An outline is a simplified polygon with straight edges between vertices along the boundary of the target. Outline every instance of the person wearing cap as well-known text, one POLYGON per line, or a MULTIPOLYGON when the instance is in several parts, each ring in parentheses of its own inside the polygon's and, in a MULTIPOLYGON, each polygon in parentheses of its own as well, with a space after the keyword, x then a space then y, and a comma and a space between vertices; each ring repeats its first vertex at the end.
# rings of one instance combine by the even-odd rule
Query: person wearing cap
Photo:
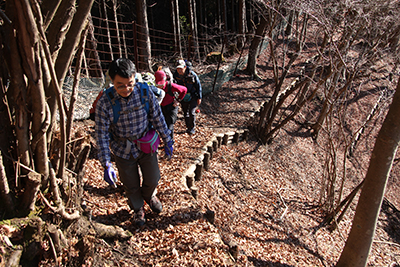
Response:
POLYGON ((187 91, 187 88, 167 80, 167 75, 163 70, 159 70, 154 73, 155 78, 156 86, 161 89, 165 92, 165 97, 161 103, 161 107, 167 126, 171 132, 171 136, 173 139, 174 125, 177 119, 178 109, 179 104, 185 96, 187 91))
POLYGON ((202 89, 200 81, 196 73, 192 69, 192 64, 181 59, 178 62, 175 73, 173 74, 173 78, 175 79, 177 84, 187 87, 187 92, 184 98, 181 103, 182 110, 184 114, 185 122, 187 128, 187 132, 191 135, 195 133, 195 122, 196 112, 197 106, 201 104, 202 94, 202 89))
POLYGON ((148 204, 153 212, 159 214, 162 210, 162 204, 155 194, 160 178, 160 172, 157 153, 145 153, 134 142, 146 134, 151 128, 156 130, 164 143, 165 154, 171 158, 173 151, 173 142, 170 131, 167 127, 163 114, 154 94, 149 89, 147 96, 149 107, 147 111, 142 103, 141 84, 136 82, 135 78, 136 70, 134 63, 127 58, 120 58, 110 63, 109 74, 113 85, 108 93, 104 93, 100 98, 96 106, 95 127, 95 134, 98 150, 98 158, 104 169, 104 180, 116 188, 116 172, 111 161, 111 153, 113 154, 118 171, 119 176, 128 199, 129 206, 134 210, 136 218, 135 222, 139 227, 145 224, 145 215, 144 202, 148 204), (118 120, 114 122, 114 107, 119 104, 120 110, 118 120))

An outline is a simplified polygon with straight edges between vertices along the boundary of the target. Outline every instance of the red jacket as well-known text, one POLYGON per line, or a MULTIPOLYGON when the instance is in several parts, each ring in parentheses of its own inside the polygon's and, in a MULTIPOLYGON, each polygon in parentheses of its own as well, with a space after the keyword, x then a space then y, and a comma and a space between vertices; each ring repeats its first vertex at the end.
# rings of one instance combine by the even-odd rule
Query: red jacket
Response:
MULTIPOLYGON (((184 86, 179 85, 175 83, 171 83, 171 88, 172 94, 176 92, 178 93, 178 99, 182 100, 186 94, 187 92, 187 88, 184 86)), ((174 102, 174 97, 169 94, 169 85, 167 85, 171 82, 166 81, 168 82, 165 82, 163 89, 165 92, 166 93, 164 98, 161 104, 161 106, 165 106, 174 102)))

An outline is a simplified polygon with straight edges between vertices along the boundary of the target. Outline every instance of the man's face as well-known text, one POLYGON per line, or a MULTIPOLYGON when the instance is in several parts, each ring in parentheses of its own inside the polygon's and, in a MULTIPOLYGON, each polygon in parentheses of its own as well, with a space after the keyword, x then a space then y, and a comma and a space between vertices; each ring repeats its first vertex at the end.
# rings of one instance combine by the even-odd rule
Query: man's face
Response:
POLYGON ((124 78, 120 76, 117 74, 114 79, 113 82, 113 84, 118 94, 123 97, 128 97, 132 92, 134 88, 135 84, 135 79, 133 74, 130 78, 124 78))
POLYGON ((186 67, 182 67, 184 68, 177 68, 177 71, 179 75, 183 75, 185 73, 186 67))

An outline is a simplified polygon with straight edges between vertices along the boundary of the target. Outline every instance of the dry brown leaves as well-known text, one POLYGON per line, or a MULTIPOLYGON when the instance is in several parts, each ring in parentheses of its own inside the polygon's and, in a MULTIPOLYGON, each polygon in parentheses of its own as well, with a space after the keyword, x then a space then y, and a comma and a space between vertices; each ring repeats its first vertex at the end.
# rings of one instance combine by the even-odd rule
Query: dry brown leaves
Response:
MULTIPOLYGON (((161 146, 160 157, 161 180, 158 189, 158 195, 164 206, 163 212, 156 217, 146 205, 147 224, 139 230, 133 223, 133 216, 121 186, 116 189, 110 189, 103 180, 103 170, 95 157, 89 159, 86 166, 84 199, 92 213, 93 220, 101 223, 117 225, 134 233, 128 241, 102 240, 93 241, 97 253, 88 259, 86 266, 230 266, 333 266, 339 257, 350 229, 353 212, 347 214, 337 230, 331 232, 320 226, 324 215, 318 207, 324 159, 324 155, 319 146, 309 138, 290 134, 297 130, 297 125, 291 123, 281 131, 270 146, 261 146, 251 134, 247 142, 222 146, 213 155, 209 171, 204 171, 201 180, 195 182, 199 190, 198 198, 194 200, 181 175, 199 155, 202 148, 215 134, 246 127, 250 116, 268 96, 268 83, 249 81, 247 76, 239 73, 234 79, 226 84, 219 92, 206 96, 203 100, 197 122, 197 132, 192 137, 185 133, 184 121, 181 115, 176 123, 174 155, 171 161, 164 160, 161 146), (228 253, 230 241, 239 246, 239 254, 236 262, 228 253), (215 212, 215 224, 209 223, 203 216, 208 209, 215 212)), ((369 260, 369 265, 384 266, 396 262, 400 251, 392 234, 387 229, 388 216, 381 213, 376 238, 369 260)), ((70 240, 71 248, 79 240, 72 236, 70 240)), ((271 77, 267 72, 259 71, 263 78, 271 77)), ((89 125, 87 131, 92 134, 94 125, 89 125)), ((263 62, 267 60, 263 55, 258 61, 263 62)), ((358 111, 354 108, 353 115, 358 111)))

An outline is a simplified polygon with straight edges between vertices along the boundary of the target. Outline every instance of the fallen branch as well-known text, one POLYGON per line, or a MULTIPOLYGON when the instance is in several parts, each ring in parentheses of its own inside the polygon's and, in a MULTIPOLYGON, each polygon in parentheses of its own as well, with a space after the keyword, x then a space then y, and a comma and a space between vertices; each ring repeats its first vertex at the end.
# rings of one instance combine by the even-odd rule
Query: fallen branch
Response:
POLYGON ((285 190, 285 188, 280 188, 277 193, 278 193, 280 199, 285 207, 285 209, 281 216, 279 220, 281 221, 285 215, 288 209, 288 207, 285 203, 280 193, 280 191, 285 190))
POLYGON ((101 224, 103 223, 92 222, 92 224, 96 232, 96 236, 99 238, 103 238, 108 239, 110 238, 115 239, 129 239, 132 235, 131 233, 118 226, 109 225, 101 224))

